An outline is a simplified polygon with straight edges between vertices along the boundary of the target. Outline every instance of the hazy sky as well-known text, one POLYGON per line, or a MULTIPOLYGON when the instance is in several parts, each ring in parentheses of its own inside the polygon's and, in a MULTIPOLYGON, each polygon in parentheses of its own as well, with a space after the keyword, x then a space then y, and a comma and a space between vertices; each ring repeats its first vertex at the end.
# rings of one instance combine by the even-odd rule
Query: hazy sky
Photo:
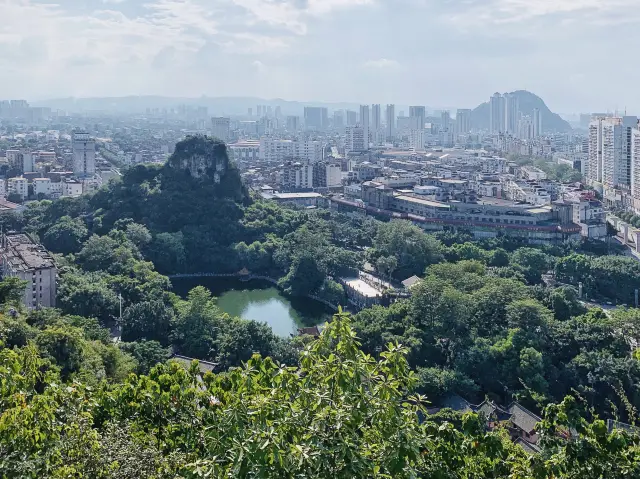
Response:
POLYGON ((640 37, 638 0, 44 0, 0 0, 0 98, 42 99, 63 96, 109 96, 139 94, 279 97, 294 100, 343 101, 471 107, 488 98, 492 92, 527 89, 541 96, 554 111, 563 112, 628 109, 630 113, 640 113, 636 52, 640 37))

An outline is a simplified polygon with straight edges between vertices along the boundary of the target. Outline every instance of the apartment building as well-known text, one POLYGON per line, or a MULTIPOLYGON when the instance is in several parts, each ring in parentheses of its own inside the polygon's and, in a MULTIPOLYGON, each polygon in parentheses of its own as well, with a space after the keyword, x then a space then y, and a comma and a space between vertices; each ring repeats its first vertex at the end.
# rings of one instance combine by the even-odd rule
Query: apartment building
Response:
POLYGON ((211 119, 212 129, 212 136, 224 142, 228 142, 230 138, 230 119, 226 117, 214 117, 211 119))
POLYGON ((73 166, 73 171, 75 176, 82 177, 90 176, 95 174, 95 162, 96 150, 95 139, 91 138, 88 132, 84 131, 75 131, 72 136, 73 166))
POLYGON ((28 196, 28 182, 26 178, 22 177, 16 177, 7 179, 7 195, 15 194, 20 196, 24 201, 28 196))
POLYGON ((237 160, 253 161, 257 161, 260 157, 260 141, 242 141, 227 146, 231 153, 233 158, 237 160))
POLYGON ((603 186, 607 188, 630 187, 631 177, 632 135, 632 130, 637 127, 638 121, 637 117, 629 116, 608 119, 602 121, 602 180, 603 186))
POLYGON ((347 155, 352 152, 366 151, 368 148, 368 141, 365 137, 365 129, 359 126, 352 127, 347 127, 345 130, 345 154, 347 155))
POLYGON ((309 189, 313 188, 313 176, 314 170, 313 165, 309 163, 293 162, 289 161, 284 165, 280 173, 280 185, 283 190, 288 191, 300 189, 309 189))
POLYGON ((278 139, 267 137, 260 138, 259 149, 259 158, 264 161, 271 162, 281 162, 293 159, 315 163, 322 160, 323 156, 323 150, 321 141, 309 140, 292 140, 278 139))
POLYGON ((23 304, 30 309, 42 307, 55 307, 57 269, 52 257, 46 249, 41 245, 34 243, 27 234, 3 234, 0 249, 0 262, 3 277, 17 277, 28 282, 23 297, 23 304))

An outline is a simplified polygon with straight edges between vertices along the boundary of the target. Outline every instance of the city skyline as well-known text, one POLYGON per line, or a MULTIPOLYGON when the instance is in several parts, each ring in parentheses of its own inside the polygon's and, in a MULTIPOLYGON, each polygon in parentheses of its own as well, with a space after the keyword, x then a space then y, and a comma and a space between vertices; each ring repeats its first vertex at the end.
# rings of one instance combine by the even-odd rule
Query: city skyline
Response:
POLYGON ((39 101, 60 97, 79 97, 141 95, 189 96, 253 96, 327 102, 346 101, 367 104, 422 104, 434 107, 470 107, 486 100, 488 92, 527 89, 546 99, 552 110, 567 113, 621 110, 640 111, 640 94, 634 86, 632 62, 627 61, 623 50, 615 47, 624 35, 626 42, 634 36, 632 2, 624 0, 604 4, 590 0, 545 1, 530 3, 513 0, 430 2, 414 0, 309 0, 305 1, 205 0, 68 0, 56 5, 36 0, 0 3, 0 15, 5 20, 0 28, 0 66, 6 74, 0 84, 5 96, 39 101), (605 69, 595 70, 590 66, 594 57, 620 60, 613 78, 605 69), (424 48, 431 36, 441 41, 438 49, 424 48), (404 32, 430 32, 422 37, 404 32), (353 38, 367 39, 356 43, 353 38))

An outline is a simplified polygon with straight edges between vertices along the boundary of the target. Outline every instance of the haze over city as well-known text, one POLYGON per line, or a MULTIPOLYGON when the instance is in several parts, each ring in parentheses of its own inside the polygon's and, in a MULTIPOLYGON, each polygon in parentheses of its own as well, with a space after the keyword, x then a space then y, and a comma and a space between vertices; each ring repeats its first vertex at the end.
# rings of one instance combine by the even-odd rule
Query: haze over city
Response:
POLYGON ((568 113, 586 111, 640 110, 640 94, 635 84, 635 65, 623 45, 633 45, 637 36, 635 2, 620 0, 604 2, 589 0, 487 0, 455 1, 401 0, 63 0, 56 2, 29 0, 1 0, 0 5, 0 61, 3 97, 39 100, 70 96, 168 95, 185 97, 212 96, 251 96, 306 101, 347 101, 365 103, 425 104, 435 107, 474 107, 492 93, 526 89, 543 97, 553 111, 568 113), (615 65, 615 69, 594 67, 595 63, 615 65))

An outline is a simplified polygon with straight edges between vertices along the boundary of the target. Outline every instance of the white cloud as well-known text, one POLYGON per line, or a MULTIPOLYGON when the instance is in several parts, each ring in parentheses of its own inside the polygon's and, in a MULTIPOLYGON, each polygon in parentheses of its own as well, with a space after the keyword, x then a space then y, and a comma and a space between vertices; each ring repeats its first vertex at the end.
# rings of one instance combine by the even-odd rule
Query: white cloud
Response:
MULTIPOLYGON (((637 5, 636 0, 533 0, 467 0, 450 2, 445 14, 441 18, 445 21, 466 28, 474 28, 481 30, 488 24, 504 25, 514 23, 520 24, 543 17, 549 17, 552 22, 552 16, 561 21, 568 19, 575 20, 579 18, 583 21, 596 23, 609 14, 625 11, 632 14, 637 5)), ((633 15, 636 19, 638 15, 633 15)))
POLYGON ((370 60, 363 63, 363 67, 369 68, 384 69, 395 68, 399 66, 398 62, 394 60, 385 58, 381 58, 374 60, 370 60))

